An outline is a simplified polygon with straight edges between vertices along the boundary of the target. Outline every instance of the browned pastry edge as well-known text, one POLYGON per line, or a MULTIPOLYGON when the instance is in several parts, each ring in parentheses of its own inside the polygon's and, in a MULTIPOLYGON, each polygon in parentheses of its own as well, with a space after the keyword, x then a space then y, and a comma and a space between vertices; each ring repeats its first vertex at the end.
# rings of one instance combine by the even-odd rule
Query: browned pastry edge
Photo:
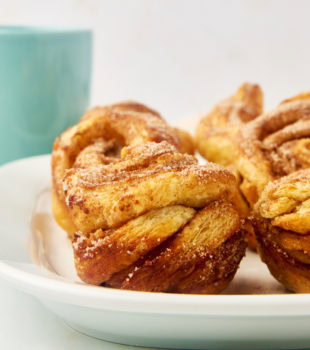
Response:
POLYGON ((289 290, 300 293, 310 293, 310 257, 309 252, 304 251, 305 246, 305 242, 298 242, 301 240, 308 239, 307 246, 310 247, 310 237, 301 236, 296 233, 284 230, 271 224, 270 219, 256 218, 252 218, 258 243, 258 250, 263 262, 265 262, 272 275, 289 290))
MULTIPOLYGON (((238 268, 240 261, 244 255, 246 246, 243 233, 238 230, 240 226, 236 222, 234 226, 230 223, 226 230, 223 226, 223 232, 216 232, 223 237, 210 238, 204 243, 199 243, 191 240, 191 236, 197 235, 195 228, 197 225, 195 221, 200 220, 199 217, 204 217, 204 213, 226 209, 227 216, 233 215, 231 204, 220 202, 211 202, 208 206, 199 212, 187 225, 183 230, 178 232, 137 261, 133 265, 114 275, 106 284, 115 288, 146 291, 166 291, 184 293, 217 293, 228 285, 238 268), (216 241, 212 244, 212 239, 216 241)), ((205 234, 209 234, 208 226, 204 227, 200 226, 205 224, 203 221, 199 223, 200 230, 202 230, 200 240, 204 240, 204 235, 203 230, 207 230, 205 234)), ((221 223, 215 221, 224 219, 223 213, 218 212, 219 218, 213 218, 214 224, 218 225, 221 223)))
POLYGON ((89 235, 76 236, 73 244, 76 268, 81 279, 85 282, 98 285, 102 283, 115 288, 155 292, 164 291, 172 291, 186 293, 216 293, 222 288, 226 287, 234 275, 244 254, 246 246, 243 233, 240 229, 240 222, 239 215, 231 203, 221 200, 211 202, 203 209, 196 213, 193 209, 180 206, 168 207, 154 210, 130 221, 117 229, 111 230, 101 230, 89 235))
MULTIPOLYGON (((241 260, 245 254, 246 245, 243 232, 239 231, 227 240, 218 248, 214 252, 207 254, 203 261, 195 266, 189 265, 182 266, 182 269, 178 271, 177 278, 169 280, 168 288, 166 282, 164 284, 168 289, 161 290, 159 285, 143 285, 139 284, 138 286, 131 282, 132 277, 128 277, 128 271, 125 271, 121 274, 113 278, 103 285, 110 287, 132 290, 155 291, 160 291, 191 294, 217 294, 224 290, 232 280, 238 269, 241 260)), ((170 242, 168 240, 164 245, 164 247, 168 246, 170 242)), ((129 276, 132 276, 130 272, 129 276)))
POLYGON ((309 167, 310 145, 310 100, 295 100, 283 103, 272 111, 265 114, 244 126, 241 130, 239 140, 239 156, 236 165, 243 179, 244 185, 240 186, 248 201, 253 205, 255 204, 268 182, 276 178, 287 175, 295 171, 309 167))
POLYGON ((80 168, 72 168, 68 170, 63 182, 65 198, 70 215, 78 231, 89 232, 101 228, 107 229, 117 227, 131 219, 136 217, 153 209, 171 205, 182 205, 195 208, 202 208, 212 200, 223 198, 238 203, 237 190, 234 176, 227 170, 215 164, 209 163, 202 166, 198 165, 196 158, 177 152, 175 148, 166 142, 160 143, 146 143, 133 147, 126 148, 125 157, 113 163, 106 165, 99 165, 88 169, 80 168))
POLYGON ((194 148, 194 144, 190 135, 185 131, 170 127, 157 112, 140 103, 128 101, 104 107, 97 107, 87 111, 78 123, 67 130, 59 137, 54 142, 52 157, 52 170, 53 188, 52 199, 54 215, 58 223, 62 227, 71 235, 78 229, 70 218, 70 214, 66 205, 62 182, 67 169, 70 169, 74 164, 79 153, 96 142, 113 143, 116 150, 128 145, 137 145, 146 142, 159 142, 166 141, 174 146, 182 152, 193 153, 194 148))
POLYGON ((240 229, 239 213, 230 202, 238 201, 234 176, 228 171, 214 164, 199 166, 195 158, 180 151, 192 150, 190 136, 185 132, 168 126, 157 113, 140 104, 124 103, 124 104, 94 109, 85 115, 78 124, 68 130, 55 142, 52 163, 52 170, 54 182, 54 214, 62 211, 65 225, 76 234, 73 243, 77 271, 82 280, 97 285, 103 282, 112 285, 127 269, 133 269, 123 281, 121 288, 127 289, 159 291, 182 290, 190 292, 191 287, 196 293, 216 292, 227 285, 233 276, 244 253, 245 245, 240 229), (155 252, 169 242, 172 253, 167 255, 164 266, 160 263, 163 255, 154 256, 155 252), (214 258, 212 252, 229 261, 225 264, 214 258), (159 213, 166 210, 171 211, 174 215, 166 217, 159 213), (225 249, 225 241, 234 236, 238 238, 232 239, 225 249), (203 264, 209 257, 211 262, 203 264), (68 226, 65 218, 70 217, 68 226), (177 283, 182 278, 182 285, 177 283), (150 255, 153 259, 150 266, 150 255))
POLYGON ((201 155, 208 160, 223 165, 234 165, 234 159, 236 151, 235 139, 237 134, 241 127, 261 114, 263 107, 263 95, 260 87, 256 84, 244 83, 237 91, 234 95, 218 103, 206 116, 202 118, 197 127, 195 140, 197 148, 201 155))
MULTIPOLYGON (((244 83, 237 91, 234 95, 222 101, 215 106, 208 115, 203 118, 198 125, 195 138, 197 147, 201 155, 209 160, 229 167, 236 176, 240 189, 239 197, 242 204, 242 213, 243 217, 247 217, 251 210, 251 202, 244 196, 242 191, 245 185, 236 165, 237 163, 239 147, 238 144, 238 134, 241 128, 249 122, 256 119, 263 112, 263 94, 261 89, 258 84, 244 83)), ((249 222, 246 227, 248 231, 246 238, 250 247, 255 250, 256 248, 256 240, 249 222)))
POLYGON ((247 245, 246 241, 244 240, 245 232, 239 231, 222 244, 214 253, 209 255, 207 260, 197 267, 193 273, 184 279, 180 281, 173 291, 173 292, 184 293, 207 294, 217 294, 224 290, 229 284, 234 277, 239 267, 240 262, 244 256, 247 245))
POLYGON ((129 221, 118 228, 106 230, 100 229, 88 234, 77 233, 73 241, 73 246, 76 268, 79 275, 85 282, 98 285, 108 280, 115 274, 127 268, 179 231, 193 218, 196 213, 194 209, 182 206, 170 206, 152 210, 147 213, 129 221))

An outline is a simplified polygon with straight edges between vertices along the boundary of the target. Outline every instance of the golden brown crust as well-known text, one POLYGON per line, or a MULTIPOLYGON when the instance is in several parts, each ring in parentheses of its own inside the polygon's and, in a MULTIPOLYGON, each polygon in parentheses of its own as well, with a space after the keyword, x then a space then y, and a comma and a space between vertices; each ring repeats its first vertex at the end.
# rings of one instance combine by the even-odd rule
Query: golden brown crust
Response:
POLYGON ((280 102, 283 104, 284 103, 293 101, 298 100, 302 100, 306 99, 306 100, 310 99, 310 92, 304 92, 299 94, 284 100, 284 101, 280 102))
POLYGON ((234 95, 217 104, 199 123, 196 132, 196 142, 198 150, 203 157, 210 161, 224 165, 234 165, 234 160, 236 149, 235 139, 238 132, 243 125, 254 119, 262 113, 263 105, 263 95, 259 86, 255 84, 244 83, 237 91, 234 95))
POLYGON ((300 170, 280 179, 271 182, 267 185, 255 207, 256 217, 252 220, 259 243, 259 250, 263 260, 265 261, 273 275, 290 290, 298 292, 310 292, 310 184, 310 170, 300 170))
POLYGON ((261 116, 241 129, 239 156, 236 165, 244 181, 243 193, 249 202, 250 202, 253 206, 269 181, 289 174, 295 171, 308 168, 310 151, 309 144, 310 138, 310 99, 294 100, 282 104, 274 110, 261 116))
POLYGON ((196 213, 194 209, 182 206, 169 206, 162 208, 153 210, 147 213, 129 221, 120 227, 116 229, 105 230, 99 229, 89 234, 76 234, 73 244, 76 265, 78 273, 85 282, 98 285, 110 279, 112 275, 127 268, 139 259, 173 235, 182 228, 193 218, 196 213))
POLYGON ((175 292, 184 293, 207 294, 215 294, 219 293, 225 289, 234 277, 241 260, 245 254, 245 250, 247 245, 244 239, 244 233, 241 231, 231 237, 216 249, 215 249, 213 253, 208 255, 208 258, 201 264, 188 276, 180 281, 174 289, 175 292))
POLYGON ((87 168, 73 168, 68 170, 63 180, 65 198, 69 212, 77 230, 84 232, 90 232, 99 228, 113 228, 152 209, 178 204, 197 208, 202 207, 211 201, 220 198, 232 199, 236 192, 236 185, 233 175, 226 170, 210 163, 206 166, 200 166, 194 157, 176 152, 175 148, 165 142, 160 143, 149 143, 123 149, 122 154, 125 156, 114 163, 87 168))
POLYGON ((253 221, 255 224, 255 230, 258 243, 258 250, 263 262, 265 262, 273 276, 289 290, 300 293, 310 293, 310 267, 309 252, 308 250, 310 241, 309 236, 304 237, 282 229, 271 224, 269 219, 262 220, 261 218, 253 221), (305 243, 305 237, 307 240, 305 243))
POLYGON ((310 232, 310 169, 306 169, 291 174, 278 180, 269 183, 262 194, 256 206, 256 210, 262 217, 271 219, 271 223, 275 226, 278 226, 286 230, 297 232, 301 234, 306 234, 310 232))
MULTIPOLYGON (((256 115, 249 123, 243 122, 242 115, 238 116, 237 127, 234 127, 232 122, 227 122, 232 118, 223 107, 228 102, 221 103, 199 124, 197 134, 199 151, 208 158, 207 153, 214 153, 216 157, 213 161, 224 164, 230 164, 236 168, 236 172, 240 178, 240 188, 242 193, 251 207, 255 204, 266 185, 270 181, 298 170, 308 168, 310 164, 310 93, 303 93, 286 100, 275 109, 260 116, 256 115), (202 147, 201 142, 211 142, 213 134, 218 135, 216 142, 221 150, 213 152, 212 147, 202 147), (225 143, 229 142, 230 146, 226 148, 225 143), (223 137, 218 136, 222 133, 223 137)), ((256 97, 256 112, 260 113, 262 100, 258 92, 252 96, 256 97)), ((237 94, 228 100, 229 106, 235 106, 237 94)))
POLYGON ((184 229, 174 235, 128 268, 113 276, 106 284, 117 288, 148 291, 170 291, 186 293, 216 293, 226 287, 235 273, 244 254, 246 245, 242 234, 238 232, 240 226, 238 214, 231 204, 227 202, 220 201, 211 203, 197 213, 195 217, 186 225, 184 229))
POLYGON ((91 145, 97 138, 102 138, 106 141, 113 140, 117 142, 122 146, 139 144, 145 142, 152 141, 157 142, 166 141, 174 145, 179 148, 179 140, 174 130, 162 119, 158 113, 143 105, 133 102, 126 102, 104 107, 97 107, 90 110, 81 118, 80 122, 67 130, 55 141, 53 149, 52 170, 55 179, 62 178, 65 170, 72 167, 76 157, 86 146, 91 145))
POLYGON ((236 271, 246 246, 240 228, 239 201, 235 178, 228 170, 214 164, 199 165, 195 157, 180 152, 192 151, 191 139, 188 133, 169 127, 157 113, 140 104, 124 103, 120 105, 94 109, 84 116, 78 124, 65 132, 55 143, 52 162, 52 170, 57 220, 70 229, 77 271, 81 279, 88 283, 99 285, 103 283, 110 286, 127 289, 157 291, 169 291, 206 293, 218 292, 228 284, 236 271), (236 208, 230 203, 236 203, 236 208))
POLYGON ((195 151, 196 147, 193 139, 191 135, 186 131, 181 129, 175 128, 175 130, 177 133, 180 141, 180 145, 179 150, 181 153, 185 153, 193 155, 195 154, 195 151))
MULTIPOLYGON (((199 166, 195 157, 178 153, 172 145, 164 142, 158 144, 154 143, 146 143, 139 146, 122 148, 122 158, 105 165, 86 168, 80 163, 80 167, 68 170, 64 180, 66 202, 76 227, 81 231, 73 243, 77 270, 81 278, 88 283, 97 284, 106 283, 114 287, 137 290, 164 291, 178 290, 177 281, 186 277, 190 265, 193 272, 196 263, 201 265, 216 248, 222 256, 224 248, 220 248, 229 237, 240 230, 239 214, 228 201, 235 202, 237 192, 234 176, 225 169, 210 163, 205 166, 199 166), (160 276, 156 275, 156 264, 150 264, 149 253, 157 261, 158 246, 164 241, 175 242, 172 248, 169 244, 169 253, 158 271, 160 276), (197 263, 193 256, 193 245, 200 253, 208 248, 208 254, 202 255, 197 263), (138 278, 139 282, 132 284, 135 279, 131 277, 128 285, 127 276, 137 275, 138 267, 136 261, 143 276, 138 278), (193 218, 195 209, 206 207, 193 218), (141 259, 148 262, 142 270, 141 259), (170 267, 178 270, 173 277, 170 267), (201 240, 208 238, 206 248, 201 240), (186 227, 182 230, 182 234, 175 235, 187 223, 186 227), (178 267, 187 258, 185 266, 178 267), (141 249, 139 241, 143 242, 141 249)), ((213 273, 208 277, 203 285, 194 277, 192 281, 193 292, 217 291, 228 284, 236 271, 245 249, 242 235, 236 242, 237 251, 233 251, 234 263, 228 273, 224 273, 227 269, 219 270, 219 260, 213 260, 221 275, 213 273)), ((203 276, 211 273, 206 266, 199 275, 203 276)), ((190 293, 189 282, 182 288, 190 293)))
MULTIPOLYGON (((234 95, 217 104, 208 115, 203 118, 198 125, 196 135, 196 141, 197 147, 201 155, 209 160, 229 167, 233 171, 236 176, 241 189, 239 197, 242 204, 242 213, 245 218, 248 215, 251 209, 248 202, 244 199, 242 191, 246 185, 241 176, 236 165, 239 154, 238 140, 240 129, 249 122, 257 118, 262 113, 263 107, 263 94, 261 88, 256 84, 244 83, 237 91, 234 95)), ((249 230, 247 236, 247 240, 251 248, 256 249, 256 244, 255 237, 252 232, 252 229, 248 223, 247 227, 249 230)))
MULTIPOLYGON (((54 194, 53 199, 55 203, 54 208, 58 205, 66 208, 62 182, 66 171, 74 166, 79 167, 79 160, 76 158, 82 153, 87 153, 87 148, 92 157, 96 153, 102 162, 108 163, 114 157, 119 157, 119 153, 122 147, 129 145, 138 145, 148 141, 159 142, 165 141, 175 146, 178 150, 191 153, 193 142, 189 134, 171 127, 163 120, 159 113, 142 104, 135 102, 129 101, 104 107, 97 107, 90 110, 81 118, 80 122, 67 130, 59 137, 54 142, 52 157, 52 173, 54 194)), ((74 223, 71 221, 69 213, 62 210, 62 216, 56 210, 55 218, 62 227, 66 229, 74 227, 74 223)), ((98 162, 98 159, 94 157, 91 161, 98 162)), ((87 159, 87 154, 82 158, 87 159)))
POLYGON ((309 168, 310 142, 310 93, 304 93, 284 101, 280 106, 273 111, 262 116, 243 130, 241 146, 241 151, 244 168, 252 168, 252 175, 251 182, 259 199, 255 207, 256 217, 253 221, 256 235, 259 245, 259 253, 273 275, 290 290, 297 292, 310 292, 310 286, 310 188, 310 172, 309 168))
MULTIPOLYGON (((197 133, 198 144, 201 153, 210 159, 235 168, 234 172, 238 178, 241 195, 245 198, 250 212, 269 182, 287 175, 299 170, 310 168, 310 93, 306 92, 295 96, 284 101, 275 109, 260 116, 245 118, 239 112, 236 127, 232 122, 231 111, 234 111, 238 94, 218 105, 199 125, 197 133), (223 147, 218 151, 216 147, 223 147), (228 102, 229 108, 225 111, 228 102)), ((280 226, 285 229, 302 233, 307 230, 308 202, 304 202, 298 213, 289 213, 274 218, 271 224, 280 226)), ((281 198, 282 202, 269 201, 265 197, 261 203, 261 211, 265 205, 265 213, 269 212, 270 217, 275 206, 295 205, 293 199, 281 198)), ((251 96, 256 103, 255 111, 261 113, 262 101, 257 92, 251 96)), ((248 234, 248 241, 253 244, 254 240, 248 234)))

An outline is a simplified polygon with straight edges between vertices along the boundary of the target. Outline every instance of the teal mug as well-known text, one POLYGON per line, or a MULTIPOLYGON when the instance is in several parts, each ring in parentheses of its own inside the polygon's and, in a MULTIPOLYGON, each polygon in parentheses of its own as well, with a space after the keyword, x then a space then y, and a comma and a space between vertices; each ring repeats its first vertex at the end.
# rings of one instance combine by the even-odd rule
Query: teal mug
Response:
POLYGON ((89 103, 92 51, 92 34, 90 30, 84 29, 68 29, 25 27, 0 27, 0 164, 16 159, 39 154, 50 153, 54 139, 65 129, 76 122, 86 109, 89 103))

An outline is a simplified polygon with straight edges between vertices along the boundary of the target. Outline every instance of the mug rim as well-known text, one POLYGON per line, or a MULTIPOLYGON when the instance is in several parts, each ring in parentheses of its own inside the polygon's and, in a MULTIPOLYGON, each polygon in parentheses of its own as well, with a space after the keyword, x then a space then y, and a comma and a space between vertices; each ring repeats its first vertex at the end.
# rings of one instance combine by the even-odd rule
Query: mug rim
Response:
POLYGON ((0 36, 22 36, 27 35, 25 36, 42 35, 57 35, 62 34, 60 35, 75 34, 82 34, 87 33, 91 34, 92 32, 91 28, 81 27, 65 27, 57 26, 53 27, 45 26, 38 26, 16 25, 0 25, 0 36))

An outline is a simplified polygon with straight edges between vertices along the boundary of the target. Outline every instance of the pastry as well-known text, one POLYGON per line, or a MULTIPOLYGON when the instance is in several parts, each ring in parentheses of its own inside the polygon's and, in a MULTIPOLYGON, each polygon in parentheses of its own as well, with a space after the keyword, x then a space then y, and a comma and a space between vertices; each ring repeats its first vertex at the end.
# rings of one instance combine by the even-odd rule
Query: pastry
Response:
POLYGON ((241 129, 239 141, 239 154, 236 161, 236 166, 242 178, 242 182, 240 188, 248 203, 253 206, 269 181, 280 178, 298 170, 309 168, 310 164, 309 158, 310 152, 310 94, 305 93, 294 97, 285 101, 272 111, 264 114, 241 129))
POLYGON ((255 214, 251 220, 258 243, 258 249, 262 258, 266 263, 273 275, 289 289, 297 292, 310 291, 309 277, 307 263, 310 263, 307 251, 308 238, 307 207, 307 182, 309 178, 310 157, 310 93, 304 93, 285 100, 274 110, 261 116, 241 129, 239 143, 239 155, 237 159, 236 166, 243 180, 240 186, 241 191, 251 206, 255 205, 255 214))
POLYGON ((273 181, 268 184, 259 199, 255 207, 255 215, 252 220, 259 245, 259 251, 263 261, 266 263, 273 276, 277 279, 291 291, 300 292, 310 292, 310 169, 307 169, 294 172, 289 175, 273 181))
POLYGON ((124 102, 110 106, 93 108, 82 117, 79 123, 70 128, 54 141, 52 156, 52 177, 53 181, 52 204, 54 216, 59 225, 67 231, 69 235, 74 233, 77 228, 74 224, 68 212, 68 207, 65 202, 63 187, 63 178, 67 169, 70 169, 73 165, 78 166, 78 162, 83 162, 83 166, 88 167, 90 162, 95 162, 100 161, 108 164, 119 158, 122 147, 129 145, 136 145, 150 141, 158 142, 165 141, 173 145, 180 151, 192 154, 195 150, 191 136, 185 131, 170 127, 163 119, 159 113, 137 102, 124 102))
MULTIPOLYGON (((310 165, 310 93, 303 93, 283 101, 278 107, 271 111, 258 116, 262 108, 262 95, 258 86, 248 84, 241 87, 235 96, 219 104, 198 126, 196 139, 200 153, 209 159, 228 166, 232 168, 238 180, 241 197, 244 199, 244 203, 247 208, 244 212, 249 215, 262 192, 269 182, 301 169, 307 169, 310 165), (251 107, 247 109, 244 101, 241 113, 237 96, 246 96, 245 91, 249 92, 247 102, 251 107), (245 114, 244 109, 253 113, 245 114)), ((247 235, 248 239, 252 248, 256 245, 253 235, 247 235)), ((247 222, 248 231, 252 232, 251 225, 247 222)))
MULTIPOLYGON (((244 125, 257 118, 263 112, 263 94, 261 88, 255 84, 245 83, 237 90, 235 94, 219 103, 202 119, 198 125, 196 133, 196 142, 198 150, 203 157, 210 161, 227 166, 232 170, 236 177, 239 184, 243 181, 236 165, 239 154, 239 150, 238 141, 240 130, 244 125)), ((254 233, 249 222, 246 223, 247 231, 247 239, 250 246, 255 250, 256 244, 254 233)), ((242 206, 242 213, 244 217, 248 216, 252 207, 244 198, 241 191, 240 195, 242 206)))
POLYGON ((197 127, 196 134, 196 143, 199 153, 207 160, 227 166, 233 166, 236 155, 236 145, 235 141, 241 127, 257 117, 263 112, 263 94, 260 87, 256 84, 244 83, 236 92, 234 95, 218 103, 206 116, 202 118, 197 127))
POLYGON ((67 229, 72 240, 76 269, 81 279, 87 283, 131 290, 191 293, 217 293, 224 289, 233 277, 245 252, 244 232, 241 227, 239 198, 235 178, 229 171, 212 163, 202 166, 198 165, 197 159, 191 155, 180 152, 190 151, 190 137, 177 129, 172 128, 156 113, 141 105, 130 104, 95 109, 86 114, 77 125, 67 131, 55 142, 52 166, 56 220, 67 229))

